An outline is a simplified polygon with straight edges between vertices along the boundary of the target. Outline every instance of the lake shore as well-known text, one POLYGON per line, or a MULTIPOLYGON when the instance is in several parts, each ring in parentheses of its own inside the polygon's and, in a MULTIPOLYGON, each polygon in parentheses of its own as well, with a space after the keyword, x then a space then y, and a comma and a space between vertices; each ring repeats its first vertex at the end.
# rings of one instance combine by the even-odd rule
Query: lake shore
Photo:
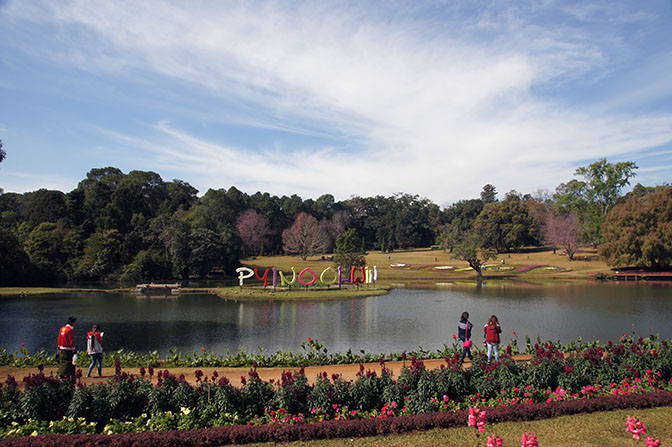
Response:
MULTIPOLYGON (((255 278, 246 279, 245 288, 233 287, 183 287, 180 293, 212 293, 227 299, 241 300, 246 299, 316 299, 381 295, 395 287, 434 287, 438 284, 456 281, 474 282, 479 278, 466 262, 454 259, 450 252, 426 248, 397 251, 391 253, 371 252, 366 255, 367 265, 378 269, 378 280, 375 285, 363 285, 358 289, 350 287, 341 291, 335 288, 282 290, 282 288, 262 287, 263 283, 255 278)), ((575 260, 571 260, 565 255, 551 250, 531 249, 513 253, 503 253, 487 264, 481 280, 528 281, 542 284, 568 281, 591 281, 599 274, 612 275, 612 270, 597 255, 595 250, 586 248, 578 252, 575 260)), ((289 273, 293 267, 298 270, 309 268, 318 273, 334 265, 328 256, 314 256, 304 260, 296 256, 264 256, 241 260, 241 265, 261 270, 274 268, 289 273)), ((0 296, 24 296, 84 292, 135 293, 135 288, 126 286, 117 288, 103 287, 99 288, 14 286, 10 287, 0 287, 0 296)))

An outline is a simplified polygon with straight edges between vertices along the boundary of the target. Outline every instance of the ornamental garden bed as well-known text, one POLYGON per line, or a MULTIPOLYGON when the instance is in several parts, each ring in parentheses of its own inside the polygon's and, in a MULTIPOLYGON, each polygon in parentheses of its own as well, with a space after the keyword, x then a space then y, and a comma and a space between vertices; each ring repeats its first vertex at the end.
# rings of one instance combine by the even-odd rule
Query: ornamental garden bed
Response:
POLYGON ((362 365, 355 380, 346 380, 339 375, 320 374, 311 385, 304 372, 284 372, 280 380, 263 381, 253 365, 239 388, 216 373, 206 377, 200 370, 195 372, 195 385, 167 370, 140 369, 138 374, 128 374, 117 361, 114 377, 107 382, 87 386, 39 374, 24 378, 25 391, 20 390, 16 379, 9 376, 0 390, 0 436, 17 438, 10 445, 50 445, 64 441, 61 437, 25 437, 31 435, 89 433, 68 439, 68 444, 131 445, 136 442, 158 445, 204 445, 366 435, 459 425, 464 423, 467 408, 488 408, 488 421, 521 420, 618 408, 647 407, 672 404, 672 349, 668 341, 660 341, 654 336, 636 339, 625 336, 604 346, 576 343, 573 350, 563 353, 557 345, 549 342, 533 346, 533 357, 529 363, 515 363, 507 351, 500 362, 489 364, 483 355, 477 355, 471 368, 464 370, 459 363, 458 351, 437 369, 427 369, 421 360, 412 357, 395 378, 381 359, 381 372, 367 371, 362 365))

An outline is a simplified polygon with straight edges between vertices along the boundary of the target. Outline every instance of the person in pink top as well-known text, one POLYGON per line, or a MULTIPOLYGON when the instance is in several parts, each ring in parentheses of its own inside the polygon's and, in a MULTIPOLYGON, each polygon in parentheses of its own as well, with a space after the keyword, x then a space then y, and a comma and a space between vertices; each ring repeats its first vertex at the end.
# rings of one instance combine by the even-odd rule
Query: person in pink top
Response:
POLYGON ((487 345, 487 353, 488 361, 490 363, 493 351, 495 356, 495 361, 499 361, 499 354, 500 338, 501 328, 498 320, 496 316, 492 315, 489 319, 487 323, 484 327, 484 335, 485 341, 487 345))
POLYGON ((102 377, 103 346, 102 345, 104 333, 100 331, 100 327, 96 324, 94 324, 91 331, 87 335, 87 352, 91 358, 91 363, 88 369, 87 376, 89 378, 94 367, 97 363, 98 377, 102 377))

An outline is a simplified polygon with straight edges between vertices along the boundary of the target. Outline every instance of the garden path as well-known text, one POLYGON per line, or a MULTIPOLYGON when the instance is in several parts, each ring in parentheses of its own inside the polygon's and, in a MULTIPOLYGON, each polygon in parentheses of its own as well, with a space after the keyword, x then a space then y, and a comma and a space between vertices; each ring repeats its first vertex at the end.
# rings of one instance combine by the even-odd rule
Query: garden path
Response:
MULTIPOLYGON (((206 367, 191 368, 171 368, 155 367, 153 381, 155 384, 158 371, 168 369, 170 373, 177 376, 184 373, 186 380, 192 384, 196 383, 195 376, 195 371, 200 370, 208 377, 212 377, 214 370, 218 373, 219 377, 227 377, 234 386, 241 386, 241 377, 247 377, 250 367, 240 368, 206 367)), ((341 374, 345 380, 355 380, 360 369, 359 364, 335 365, 311 366, 305 368, 305 373, 311 385, 319 373, 326 372, 329 378, 334 374, 341 374)), ((0 366, 0 378, 3 382, 8 375, 14 376, 19 384, 19 388, 23 387, 23 378, 31 374, 39 374, 37 367, 24 368, 4 366, 0 366)), ((298 371, 299 368, 284 367, 286 368, 256 368, 261 380, 267 381, 274 380, 279 382, 283 371, 298 371)), ((103 377, 82 377, 82 383, 89 384, 108 381, 114 374, 114 367, 103 368, 103 377)), ((404 364, 409 365, 411 361, 401 362, 386 362, 386 367, 391 370, 395 378, 404 364)), ((441 364, 445 364, 444 360, 438 359, 436 360, 423 360, 427 369, 439 368, 441 364)), ((365 371, 370 370, 380 374, 382 368, 377 362, 364 364, 365 371)), ((517 355, 513 357, 517 363, 531 360, 531 355, 517 355)), ((121 369, 130 374, 139 375, 139 367, 130 367, 121 369)), ((57 367, 44 367, 44 374, 49 375, 56 375, 57 367)), ((468 358, 464 365, 466 369, 470 364, 468 358)))

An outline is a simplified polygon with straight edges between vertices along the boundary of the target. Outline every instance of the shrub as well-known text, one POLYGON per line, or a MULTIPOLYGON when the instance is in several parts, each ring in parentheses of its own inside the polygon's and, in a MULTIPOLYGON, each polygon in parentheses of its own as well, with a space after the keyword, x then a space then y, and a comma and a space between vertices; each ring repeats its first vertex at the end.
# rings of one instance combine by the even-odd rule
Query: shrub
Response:
POLYGON ((223 377, 218 380, 218 386, 215 391, 215 405, 219 413, 224 414, 234 414, 242 410, 242 398, 240 390, 232 385, 227 378, 223 377))
POLYGON ((271 402, 272 407, 278 409, 283 409, 291 414, 308 413, 308 398, 310 390, 307 379, 305 375, 305 371, 302 367, 298 374, 294 374, 290 371, 283 371, 282 376, 271 402))
POLYGON ((24 420, 33 419, 49 421, 54 420, 60 420, 66 413, 72 396, 74 391, 74 386, 73 382, 66 380, 63 381, 57 378, 44 375, 42 372, 36 375, 31 375, 24 378, 25 388, 20 400, 21 415, 24 420))
POLYGON ((242 378, 243 384, 243 389, 241 393, 242 401, 241 409, 244 415, 250 418, 261 416, 264 414, 266 408, 273 398, 274 392, 270 384, 261 380, 255 367, 248 372, 248 379, 242 378))

